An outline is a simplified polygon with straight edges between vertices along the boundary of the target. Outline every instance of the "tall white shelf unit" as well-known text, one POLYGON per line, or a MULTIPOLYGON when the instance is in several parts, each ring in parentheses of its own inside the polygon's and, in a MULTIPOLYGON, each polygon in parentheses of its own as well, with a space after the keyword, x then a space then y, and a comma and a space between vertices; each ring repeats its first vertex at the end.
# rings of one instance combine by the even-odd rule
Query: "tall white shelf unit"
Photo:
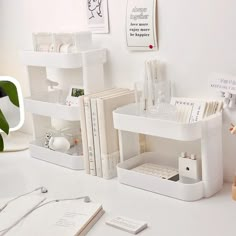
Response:
POLYGON ((180 123, 153 118, 143 115, 137 114, 137 109, 136 104, 131 104, 126 106, 119 108, 113 112, 114 126, 118 129, 121 161, 117 168, 119 182, 128 185, 149 191, 186 201, 193 201, 198 200, 204 197, 210 197, 221 189, 223 184, 222 151, 222 114, 218 113, 198 122, 189 124, 180 123), (168 165, 167 161, 156 153, 148 152, 140 154, 139 133, 143 134, 182 141, 188 141, 201 140, 201 155, 202 177, 198 182, 187 183, 180 181, 176 182, 147 175, 129 170, 135 167, 147 162, 163 165, 168 165))
MULTIPOLYGON (((106 49, 92 49, 94 50, 89 50, 78 53, 62 53, 46 52, 24 51, 21 54, 21 59, 24 65, 26 65, 29 80, 31 95, 30 97, 24 99, 26 111, 31 112, 33 117, 34 133, 34 140, 30 145, 30 152, 32 157, 65 167, 76 170, 84 169, 83 156, 70 155, 70 154, 54 151, 44 147, 45 127, 51 127, 51 118, 59 119, 72 122, 80 120, 79 106, 69 106, 65 105, 65 96, 64 99, 64 103, 59 103, 55 96, 57 96, 56 91, 49 91, 47 79, 47 69, 77 69, 81 68, 83 73, 82 78, 78 78, 78 84, 82 82, 85 94, 91 93, 104 88, 104 63, 106 63, 106 49)), ((66 92, 61 88, 64 93, 66 92)))

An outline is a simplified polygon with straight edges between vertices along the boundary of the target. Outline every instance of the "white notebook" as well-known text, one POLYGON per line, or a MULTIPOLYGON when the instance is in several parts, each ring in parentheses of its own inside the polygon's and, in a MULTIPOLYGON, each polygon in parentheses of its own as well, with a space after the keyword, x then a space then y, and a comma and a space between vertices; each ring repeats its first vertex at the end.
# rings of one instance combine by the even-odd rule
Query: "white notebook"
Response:
MULTIPOLYGON (((28 216, 16 226, 12 229, 5 235, 9 236, 65 236, 81 236, 85 235, 102 215, 104 212, 101 204, 94 203, 92 202, 86 203, 82 200, 74 200, 70 201, 65 201, 61 202, 51 203, 40 208, 28 216)), ((31 209, 33 204, 39 200, 33 200, 28 197, 25 197, 12 203, 12 207, 7 210, 7 207, 4 214, 2 213, 0 214, 2 218, 0 220, 11 218, 13 222, 20 216, 21 216, 23 212, 19 213, 19 209, 23 209, 24 208, 28 210, 27 206, 31 205, 31 209)), ((1 225, 1 229, 6 226, 6 221, 4 227, 2 222, 1 225)))

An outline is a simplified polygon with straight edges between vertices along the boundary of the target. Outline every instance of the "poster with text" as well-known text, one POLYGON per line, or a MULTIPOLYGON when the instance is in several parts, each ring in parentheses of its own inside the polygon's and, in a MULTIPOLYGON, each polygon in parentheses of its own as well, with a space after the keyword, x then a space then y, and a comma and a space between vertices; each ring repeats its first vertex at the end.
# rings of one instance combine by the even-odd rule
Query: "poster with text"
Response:
POLYGON ((108 11, 108 5, 107 0, 87 0, 87 8, 88 24, 88 28, 94 33, 109 33, 108 11))
POLYGON ((127 46, 129 50, 139 50, 148 51, 157 50, 157 46, 156 25, 156 0, 127 0, 126 19, 126 36, 127 46))

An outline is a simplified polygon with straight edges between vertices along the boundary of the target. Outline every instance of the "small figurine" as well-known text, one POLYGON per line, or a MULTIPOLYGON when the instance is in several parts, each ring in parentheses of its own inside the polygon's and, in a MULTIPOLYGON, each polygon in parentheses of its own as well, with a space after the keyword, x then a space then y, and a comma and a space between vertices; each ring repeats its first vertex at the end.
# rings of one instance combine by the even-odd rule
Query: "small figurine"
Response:
POLYGON ((232 134, 236 134, 236 126, 235 125, 231 123, 231 128, 229 129, 231 133, 232 134))
MULTIPOLYGON (((234 176, 234 181, 232 187, 232 199, 236 201, 236 176, 234 176)), ((231 128, 229 129, 231 133, 232 134, 236 134, 236 126, 235 125, 231 123, 231 128)))

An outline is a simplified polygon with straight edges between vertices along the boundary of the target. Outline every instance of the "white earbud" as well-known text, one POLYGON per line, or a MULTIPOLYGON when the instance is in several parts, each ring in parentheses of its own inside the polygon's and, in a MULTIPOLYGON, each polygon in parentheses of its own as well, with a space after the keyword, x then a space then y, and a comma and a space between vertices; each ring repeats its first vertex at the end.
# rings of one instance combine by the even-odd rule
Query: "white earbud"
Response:
POLYGON ((47 193, 48 191, 45 187, 41 187, 41 193, 47 193))

